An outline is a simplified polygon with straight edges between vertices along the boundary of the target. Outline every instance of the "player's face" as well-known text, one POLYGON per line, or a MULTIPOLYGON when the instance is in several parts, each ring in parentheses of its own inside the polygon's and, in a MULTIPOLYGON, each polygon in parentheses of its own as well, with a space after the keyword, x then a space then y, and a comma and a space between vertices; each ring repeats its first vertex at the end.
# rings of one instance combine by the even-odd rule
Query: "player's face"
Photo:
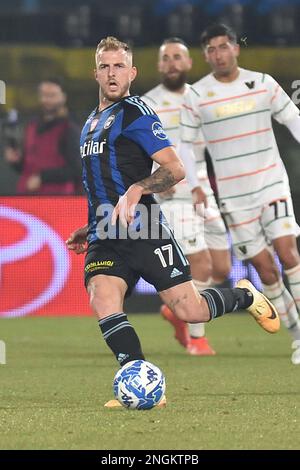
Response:
POLYGON ((187 72, 191 69, 192 61, 189 55, 188 49, 184 45, 177 43, 172 43, 161 46, 159 53, 158 69, 161 74, 162 78, 162 83, 169 89, 173 91, 179 90, 186 83, 187 77, 187 72))
POLYGON ((111 102, 119 101, 123 97, 129 95, 129 91, 131 83, 135 78, 137 73, 136 68, 132 66, 132 55, 121 49, 117 50, 101 51, 97 54, 96 61, 95 77, 100 87, 101 96, 111 102))
POLYGON ((61 107, 65 105, 66 100, 66 96, 62 90, 61 90, 60 86, 54 83, 48 82, 44 82, 39 85, 38 92, 38 97, 41 108, 44 113, 54 113, 58 111, 61 107))
POLYGON ((206 61, 208 62, 212 70, 217 77, 225 77, 230 75, 234 72, 237 67, 237 58, 239 54, 239 46, 233 43, 229 40, 228 36, 217 36, 219 37, 212 38, 207 45, 204 52, 206 61))

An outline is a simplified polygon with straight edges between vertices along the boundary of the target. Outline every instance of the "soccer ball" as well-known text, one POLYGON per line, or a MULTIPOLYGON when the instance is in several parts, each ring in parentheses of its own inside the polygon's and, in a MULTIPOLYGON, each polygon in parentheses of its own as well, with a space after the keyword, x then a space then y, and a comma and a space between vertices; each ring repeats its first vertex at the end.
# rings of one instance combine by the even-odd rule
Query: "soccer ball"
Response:
POLYGON ((142 360, 136 360, 127 363, 119 370, 115 376, 113 386, 115 396, 122 405, 127 408, 141 410, 150 409, 157 405, 165 394, 165 378, 161 370, 156 366, 149 362, 142 360))

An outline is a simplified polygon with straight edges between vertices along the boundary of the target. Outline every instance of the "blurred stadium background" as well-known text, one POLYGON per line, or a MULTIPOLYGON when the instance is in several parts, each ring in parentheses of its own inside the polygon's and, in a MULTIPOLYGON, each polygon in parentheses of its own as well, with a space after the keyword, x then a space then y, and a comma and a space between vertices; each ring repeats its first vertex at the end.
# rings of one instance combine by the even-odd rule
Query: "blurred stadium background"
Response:
MULTIPOLYGON (((158 46, 164 38, 175 35, 184 38, 190 46, 194 62, 190 83, 209 72, 199 49, 199 38, 202 30, 211 22, 221 20, 235 28, 242 40, 240 66, 269 73, 277 79, 297 105, 300 101, 300 0, 59 0, 0 0, 0 80, 6 85, 6 99, 0 96, 0 338, 7 344, 7 365, 0 365, 0 449, 299 449, 299 372, 290 362, 288 334, 284 328, 275 338, 259 330, 251 319, 236 315, 209 325, 209 337, 218 352, 216 357, 201 358, 188 356, 172 338, 171 327, 157 315, 134 315, 131 319, 141 337, 148 359, 161 367, 167 378, 168 408, 162 411, 154 410, 150 413, 112 412, 103 408, 103 403, 112 397, 112 380, 117 364, 101 337, 93 318, 74 318, 90 315, 87 296, 83 286, 83 258, 66 252, 64 241, 72 230, 86 221, 86 202, 84 196, 53 197, 16 197, 16 175, 3 159, 3 142, 7 133, 19 140, 24 124, 37 110, 36 86, 43 78, 60 77, 64 80, 71 114, 80 126, 97 101, 98 90, 93 78, 95 45, 106 35, 114 35, 133 44, 139 75, 131 91, 141 94, 159 82, 156 66, 158 46), (15 320, 3 317, 27 317, 15 320)), ((289 174, 297 219, 300 223, 300 178, 299 147, 285 128, 276 125, 276 137, 289 174)), ((159 302, 151 287, 142 281, 126 308, 128 312, 157 312, 159 302)), ((259 286, 259 279, 254 271, 234 260, 229 283, 247 275, 259 286)))
MULTIPOLYGON (((61 281, 54 280, 54 270, 45 270, 40 282, 42 286, 29 289, 23 286, 17 299, 12 300, 10 279, 22 259, 22 276, 29 274, 27 280, 33 285, 33 276, 38 270, 39 256, 48 251, 48 259, 43 265, 54 266, 55 262, 45 239, 44 247, 34 238, 21 240, 34 222, 33 216, 56 231, 63 241, 73 228, 85 221, 85 202, 80 196, 70 203, 66 219, 66 207, 61 200, 36 198, 14 199, 17 175, 3 159, 1 143, 5 140, 5 133, 10 132, 19 140, 23 125, 36 112, 36 88, 39 81, 48 77, 58 77, 64 80, 71 114, 79 125, 95 105, 97 98, 97 87, 93 79, 93 63, 95 46, 105 35, 114 35, 131 42, 135 50, 135 61, 140 73, 131 91, 141 94, 160 81, 156 69, 157 49, 161 41, 168 36, 180 36, 191 46, 194 65, 189 78, 191 83, 209 71, 201 56, 198 44, 201 32, 205 26, 213 21, 220 20, 233 26, 239 34, 242 49, 240 66, 269 73, 277 79, 296 103, 300 101, 300 31, 298 26, 300 18, 300 0, 242 0, 238 1, 232 0, 162 0, 150 2, 146 0, 114 0, 110 2, 99 0, 12 0, 8 1, 1 0, 0 5, 0 79, 6 84, 6 103, 0 106, 0 204, 1 252, 1 302, 0 315, 16 312, 58 314, 79 311, 88 313, 86 298, 81 282, 82 260, 66 254, 62 245, 58 248, 65 267, 57 270, 55 275, 61 275, 61 281), (37 308, 34 299, 39 293, 43 298, 43 309, 37 308), (68 299, 71 291, 76 297, 75 308, 68 299), (22 212, 24 220, 17 220, 17 209, 22 212), (55 293, 45 295, 45 289, 55 293), (60 282, 60 288, 51 286, 60 282), (12 247, 19 242, 17 251, 12 247)), ((285 128, 276 125, 276 134, 281 152, 289 173, 297 217, 300 221, 299 148, 285 128)), ((247 274, 259 287, 259 280, 253 270, 234 260, 230 283, 247 274)), ((151 287, 141 280, 136 292, 148 295, 154 293, 151 287)), ((137 295, 130 303, 130 309, 136 311, 143 308, 137 295)), ((157 308, 157 298, 151 295, 147 300, 147 308, 157 308)))

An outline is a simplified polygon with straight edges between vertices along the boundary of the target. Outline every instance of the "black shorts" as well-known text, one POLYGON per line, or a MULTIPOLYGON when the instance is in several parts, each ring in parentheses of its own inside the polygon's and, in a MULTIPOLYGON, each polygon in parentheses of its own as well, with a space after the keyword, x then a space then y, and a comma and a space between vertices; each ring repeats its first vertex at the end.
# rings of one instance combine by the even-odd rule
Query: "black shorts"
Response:
POLYGON ((128 286, 126 296, 129 296, 140 277, 141 277, 154 286, 158 292, 182 283, 191 280, 190 266, 186 258, 172 235, 169 239, 141 239, 133 240, 129 239, 123 240, 100 240, 91 244, 88 249, 85 262, 85 283, 86 287, 91 277, 101 274, 111 276, 116 276, 124 279, 128 286))

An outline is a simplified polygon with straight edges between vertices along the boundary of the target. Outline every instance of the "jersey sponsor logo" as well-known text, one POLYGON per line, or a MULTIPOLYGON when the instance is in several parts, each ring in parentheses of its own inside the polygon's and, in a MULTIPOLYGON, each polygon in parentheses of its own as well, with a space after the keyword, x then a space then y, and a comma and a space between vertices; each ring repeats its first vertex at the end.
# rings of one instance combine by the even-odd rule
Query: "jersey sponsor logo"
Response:
POLYGON ((109 129, 107 128, 111 127, 115 120, 115 115, 113 115, 109 116, 109 117, 104 124, 104 129, 109 129))
POLYGON ((255 81, 250 81, 252 82, 245 82, 245 85, 250 89, 254 89, 255 87, 255 81))
POLYGON ((104 139, 104 140, 100 142, 92 140, 88 142, 85 142, 83 146, 80 146, 81 159, 82 158, 95 154, 102 154, 104 151, 104 147, 106 144, 106 139, 104 139))
POLYGON ((167 138, 167 136, 165 132, 162 127, 161 123, 157 121, 152 124, 152 131, 155 137, 159 138, 161 140, 166 140, 167 138))
POLYGON ((170 124, 173 126, 179 126, 180 120, 180 115, 178 114, 171 116, 170 120, 170 124))
POLYGON ((103 269, 107 269, 114 266, 114 261, 108 260, 104 260, 102 261, 98 261, 89 263, 85 268, 85 271, 88 272, 92 272, 96 270, 103 269))
POLYGON ((247 99, 245 100, 241 100, 236 102, 230 103, 216 107, 215 112, 217 117, 225 117, 251 111, 255 109, 256 105, 255 100, 251 99, 247 99))

